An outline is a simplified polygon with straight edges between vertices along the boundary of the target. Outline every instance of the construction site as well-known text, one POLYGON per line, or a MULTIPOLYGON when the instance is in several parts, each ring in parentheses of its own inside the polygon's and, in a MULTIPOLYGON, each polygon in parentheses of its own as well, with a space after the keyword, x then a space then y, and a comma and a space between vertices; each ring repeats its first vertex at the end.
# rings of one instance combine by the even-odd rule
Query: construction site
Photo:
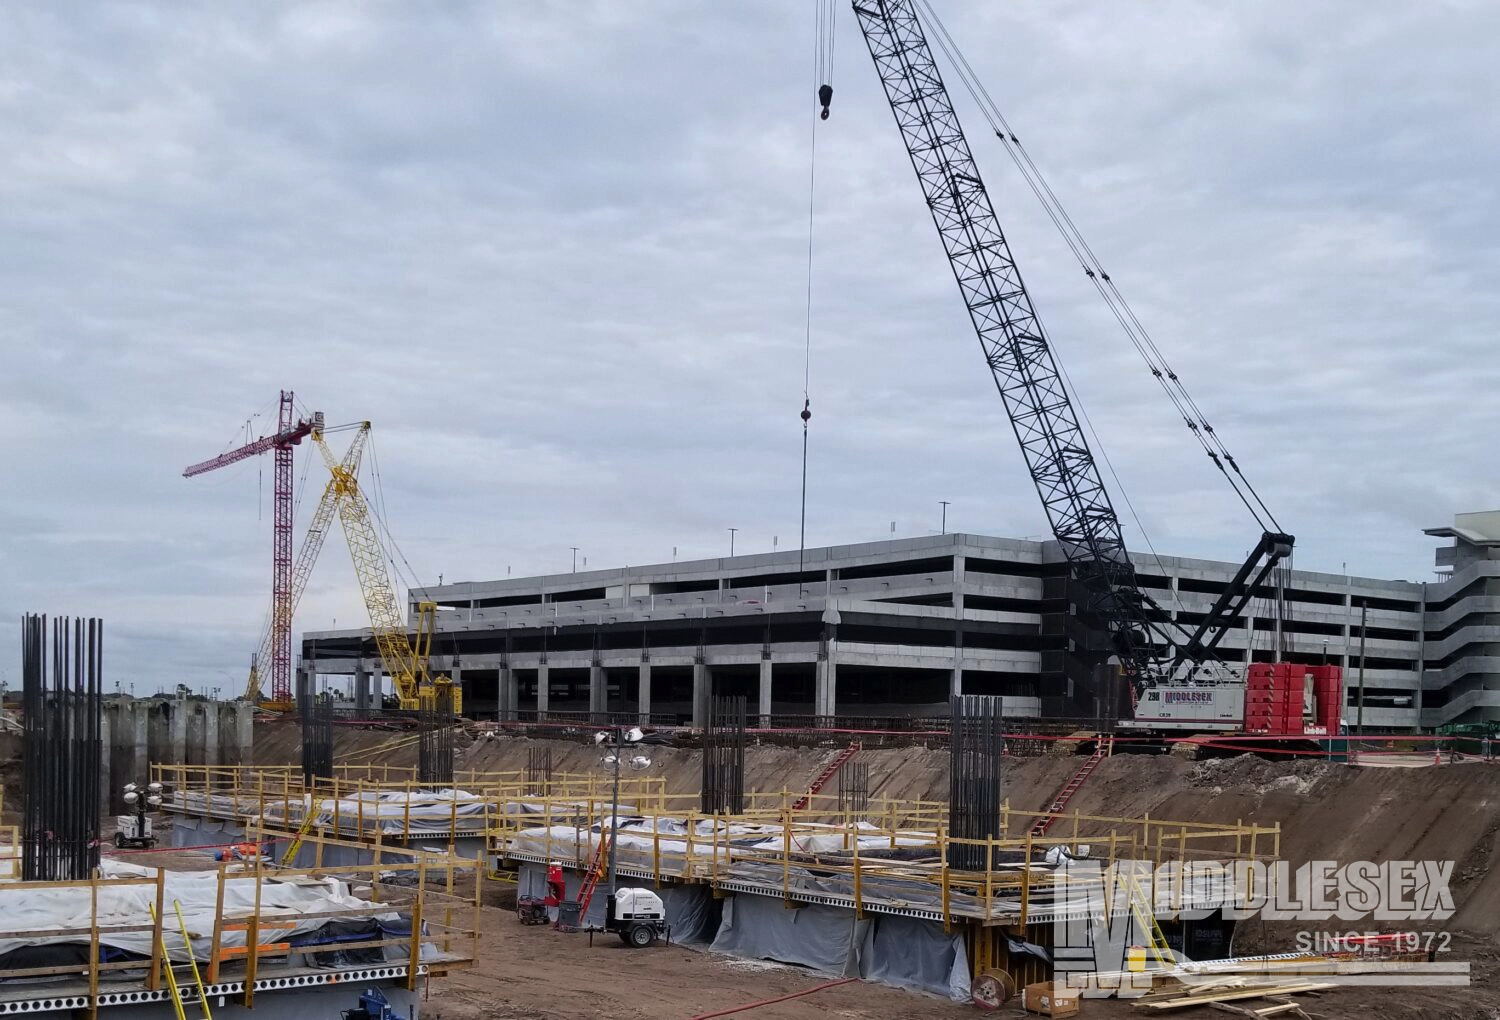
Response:
MULTIPOLYGON (((333 421, 314 386, 278 390, 271 424, 180 470, 183 488, 266 465, 272 570, 258 642, 216 672, 234 680, 205 694, 167 675, 122 686, 109 658, 116 631, 86 605, 21 617, 17 685, 0 685, 0 1017, 465 1020, 796 1018, 1236 1016, 1377 1020, 1500 1017, 1500 879, 1489 878, 1500 821, 1499 511, 1463 512, 1424 533, 1437 541, 1434 582, 1294 568, 1291 512, 1249 482, 1264 454, 1236 457, 1126 299, 928 0, 816 0, 813 136, 832 115, 836 8, 873 62, 874 76, 839 97, 895 116, 870 149, 896 165, 931 224, 990 379, 1026 470, 1014 483, 1039 497, 1047 534, 1013 538, 948 529, 908 537, 809 545, 806 534, 810 395, 801 394, 801 535, 789 544, 726 556, 581 566, 562 572, 424 581, 395 540, 420 525, 390 519, 367 420, 333 421), (1219 543, 1243 559, 1161 554, 1149 542, 1038 316, 980 167, 1003 151, 1068 249, 1243 525, 1219 543), (326 626, 306 610, 331 544, 347 548, 359 616, 326 626), (949 89, 966 91, 984 121, 985 160, 976 160, 949 89)), ((815 201, 809 196, 805 367, 812 360, 815 201)))

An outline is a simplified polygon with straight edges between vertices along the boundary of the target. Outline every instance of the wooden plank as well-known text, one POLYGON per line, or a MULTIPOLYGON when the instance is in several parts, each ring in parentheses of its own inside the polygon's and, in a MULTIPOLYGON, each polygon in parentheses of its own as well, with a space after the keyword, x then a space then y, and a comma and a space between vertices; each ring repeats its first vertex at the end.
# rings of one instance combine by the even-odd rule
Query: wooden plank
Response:
POLYGON ((1136 1002, 1136 1008, 1148 1009, 1161 1011, 1188 1007, 1229 1000, 1257 998, 1273 995, 1284 995, 1326 990, 1338 986, 1327 983, 1320 984, 1303 983, 1297 984, 1248 988, 1243 990, 1204 995, 1198 995, 1156 1002, 1136 1002))

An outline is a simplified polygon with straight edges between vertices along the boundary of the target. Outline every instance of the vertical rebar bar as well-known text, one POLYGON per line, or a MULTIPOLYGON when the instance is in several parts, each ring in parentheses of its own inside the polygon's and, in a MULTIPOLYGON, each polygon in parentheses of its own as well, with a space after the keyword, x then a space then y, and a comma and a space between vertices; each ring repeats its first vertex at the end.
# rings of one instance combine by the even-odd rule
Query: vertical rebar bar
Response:
POLYGON ((88 879, 99 862, 99 833, 101 753, 102 620, 52 619, 49 663, 46 616, 29 614, 22 619, 23 729, 23 801, 22 870, 25 881, 88 879))

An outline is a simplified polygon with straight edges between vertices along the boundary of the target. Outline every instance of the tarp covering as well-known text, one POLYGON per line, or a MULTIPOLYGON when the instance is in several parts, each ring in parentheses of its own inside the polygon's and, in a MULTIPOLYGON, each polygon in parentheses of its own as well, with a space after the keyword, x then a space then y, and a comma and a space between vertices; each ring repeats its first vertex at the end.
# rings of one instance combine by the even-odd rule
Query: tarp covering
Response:
POLYGON ((852 976, 858 975, 854 950, 857 926, 869 922, 856 922, 853 911, 817 905, 808 905, 789 910, 779 898, 741 895, 725 901, 720 928, 711 946, 714 951, 805 966, 830 974, 852 976))
MULTIPOLYGON (((367 909, 369 919, 395 923, 398 916, 377 904, 354 897, 344 882, 331 878, 288 881, 231 875, 224 882, 224 915, 245 917, 256 910, 256 882, 261 881, 260 912, 263 926, 272 926, 276 917, 367 909)), ((91 922, 91 893, 89 885, 59 885, 53 888, 13 888, 0 883, 0 926, 9 931, 34 931, 52 929, 89 929, 91 922)), ((217 872, 167 872, 164 880, 168 922, 176 922, 173 900, 180 903, 196 959, 207 960, 211 952, 218 881, 217 872)), ((157 893, 154 884, 102 884, 97 889, 99 925, 149 925, 157 893)), ((102 945, 144 957, 151 953, 151 931, 100 933, 102 945)), ((88 941, 88 934, 0 938, 0 956, 24 947, 88 941)), ((311 917, 285 923, 288 940, 316 932, 330 920, 311 917)), ((221 946, 245 946, 246 931, 227 929, 221 932, 221 946)), ((179 936, 167 940, 172 958, 187 961, 179 936)), ((110 874, 114 862, 105 862, 106 875, 110 874)))
POLYGON ((955 1001, 968 1001, 970 997, 970 981, 964 940, 958 933, 945 933, 940 923, 890 915, 873 915, 859 950, 860 976, 869 980, 948 996, 955 1001))
MULTIPOLYGON (((484 829, 488 823, 489 803, 478 795, 464 791, 450 789, 434 791, 366 791, 340 799, 318 799, 314 807, 317 825, 331 825, 337 817, 341 828, 376 828, 385 833, 445 831, 455 826, 464 829, 484 829)), ((294 801, 290 805, 290 818, 286 803, 267 803, 263 817, 264 822, 289 827, 301 824, 304 804, 294 801)))

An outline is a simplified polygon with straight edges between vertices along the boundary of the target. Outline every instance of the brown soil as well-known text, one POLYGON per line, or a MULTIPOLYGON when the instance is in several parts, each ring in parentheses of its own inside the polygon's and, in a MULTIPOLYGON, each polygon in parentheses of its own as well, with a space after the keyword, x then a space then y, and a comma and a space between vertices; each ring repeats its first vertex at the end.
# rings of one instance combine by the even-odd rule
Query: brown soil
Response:
MULTIPOLYGON (((1415 768, 1356 768, 1314 759, 1274 764, 1251 756, 1196 762, 1177 757, 1122 754, 1104 761, 1068 807, 1084 814, 1227 823, 1281 824, 1281 857, 1294 865, 1310 860, 1455 860, 1453 891, 1459 912, 1447 922, 1417 925, 1455 932, 1452 958, 1472 962, 1474 987, 1467 989, 1344 988, 1303 1006, 1322 1017, 1373 1020, 1500 1017, 1500 879, 1493 874, 1500 826, 1500 770, 1478 763, 1415 768)), ((735 961, 677 947, 630 953, 614 941, 561 935, 546 929, 523 928, 503 911, 486 909, 483 966, 437 984, 426 1017, 687 1017, 817 984, 826 978, 790 968, 735 961)), ((855 983, 753 1011, 756 1018, 831 1016, 884 1018, 959 1015, 941 1000, 855 983)), ((947 753, 941 749, 866 750, 872 796, 940 800, 947 796, 947 753)), ((746 787, 757 790, 803 790, 841 745, 812 750, 759 746, 747 750, 746 787)), ((1017 810, 1042 810, 1082 760, 1058 754, 1010 762, 1006 779, 1009 802, 1017 810)), ((337 752, 342 758, 411 765, 416 755, 408 734, 340 731, 337 752)), ((463 739, 458 767, 486 770, 522 770, 533 742, 524 738, 463 739)), ((661 747, 652 753, 669 793, 696 793, 700 776, 696 751, 661 747)), ((1237 952, 1286 952, 1300 924, 1250 922, 1236 939, 1237 952)), ((295 726, 256 726, 256 760, 296 761, 295 726)), ((554 769, 582 772, 597 769, 597 753, 589 746, 551 740, 554 769)), ((1083 1016, 1141 1016, 1126 1003, 1089 1000, 1083 1016)), ((1182 1017, 1226 1015, 1208 1011, 1182 1011, 1182 1017)))

